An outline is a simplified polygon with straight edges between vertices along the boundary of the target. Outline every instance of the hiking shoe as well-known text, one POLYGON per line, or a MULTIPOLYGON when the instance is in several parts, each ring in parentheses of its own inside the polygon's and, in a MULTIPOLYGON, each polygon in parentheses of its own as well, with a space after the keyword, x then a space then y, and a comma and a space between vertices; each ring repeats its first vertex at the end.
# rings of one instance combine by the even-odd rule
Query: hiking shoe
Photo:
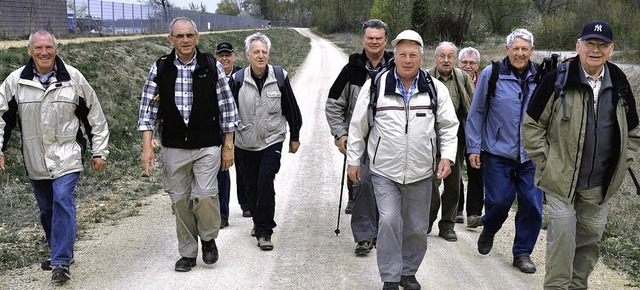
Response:
POLYGON ((483 231, 480 235, 477 243, 478 245, 478 252, 483 255, 487 255, 491 250, 493 245, 494 239, 494 235, 491 235, 487 234, 483 231))
POLYGON ((247 210, 243 210, 242 216, 245 217, 252 217, 252 214, 250 210, 246 209, 247 210))
POLYGON ((452 229, 450 229, 440 230, 438 236, 443 238, 448 241, 453 242, 457 241, 457 236, 454 230, 452 229))
POLYGON ((265 251, 269 251, 273 249, 274 247, 270 237, 267 237, 266 236, 258 238, 258 248, 259 246, 261 250, 265 251))
POLYGON ((361 241, 359 242, 358 242, 355 248, 355 254, 359 256, 368 254, 373 247, 373 243, 369 241, 361 241))
POLYGON ((383 288, 381 289, 386 290, 399 290, 399 286, 401 284, 398 282, 384 282, 383 288))
POLYGON ((67 282, 71 278, 69 270, 69 266, 63 265, 54 265, 52 269, 52 282, 53 282, 57 284, 63 284, 67 282))
POLYGON ((207 264, 214 264, 218 259, 219 255, 218 254, 218 250, 215 241, 215 239, 213 239, 209 241, 202 241, 202 258, 204 263, 207 264))
POLYGON ((182 272, 187 272, 191 270, 192 268, 196 266, 196 258, 181 257, 176 263, 175 266, 175 271, 182 272))
POLYGON ((224 218, 221 219, 220 229, 224 229, 225 227, 229 226, 229 224, 228 219, 224 218))
POLYGON ((467 217, 467 227, 470 228, 476 228, 484 225, 483 224, 481 217, 476 215, 471 215, 467 217))
MULTIPOLYGON (((47 260, 43 260, 40 265, 41 269, 46 271, 50 271, 53 269, 51 265, 51 259, 45 259, 47 260)), ((73 258, 71 258, 70 263, 70 265, 74 263, 75 261, 75 259, 73 258)))
POLYGON ((351 214, 352 212, 353 207, 354 203, 354 201, 350 200, 349 200, 346 206, 345 210, 345 214, 351 214))
POLYGON ((513 264, 513 266, 517 267, 521 272, 526 273, 535 273, 536 271, 536 267, 528 255, 524 255, 522 256, 514 257, 513 264))
POLYGON ((454 220, 455 223, 464 223, 464 219, 463 212, 458 212, 454 220))
POLYGON ((421 285, 420 285, 415 277, 415 275, 411 275, 409 276, 401 276, 400 285, 401 286, 406 290, 417 290, 421 289, 421 285))

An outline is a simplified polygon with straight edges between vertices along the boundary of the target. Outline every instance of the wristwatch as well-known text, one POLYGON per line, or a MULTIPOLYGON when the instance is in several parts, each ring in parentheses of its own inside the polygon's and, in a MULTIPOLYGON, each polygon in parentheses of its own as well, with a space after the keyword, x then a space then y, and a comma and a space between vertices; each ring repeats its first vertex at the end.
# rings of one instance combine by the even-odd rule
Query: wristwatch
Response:
POLYGON ((232 143, 226 143, 225 142, 224 147, 230 150, 233 150, 234 148, 234 144, 232 143))

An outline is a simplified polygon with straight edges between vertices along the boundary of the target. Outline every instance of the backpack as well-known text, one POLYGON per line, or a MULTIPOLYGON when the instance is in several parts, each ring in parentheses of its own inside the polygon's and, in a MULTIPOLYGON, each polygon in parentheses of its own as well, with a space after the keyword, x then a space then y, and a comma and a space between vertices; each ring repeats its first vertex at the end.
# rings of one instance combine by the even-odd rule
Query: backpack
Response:
MULTIPOLYGON (((279 90, 280 90, 281 94, 284 94, 284 85, 285 79, 283 70, 282 66, 272 65, 279 90)), ((237 96, 239 91, 243 84, 244 80, 244 74, 245 68, 243 68, 238 70, 235 74, 234 80, 235 84, 234 91, 234 96, 237 96)))
MULTIPOLYGON (((375 123, 375 117, 377 110, 378 88, 379 88, 381 76, 386 72, 389 71, 389 67, 386 67, 376 74, 375 78, 371 80, 370 93, 370 101, 368 107, 369 133, 373 127, 375 123)), ((434 118, 436 118, 437 106, 437 92, 434 86, 433 81, 430 74, 419 68, 419 73, 423 75, 427 83, 428 92, 431 96, 431 108, 433 112, 434 118)), ((437 127, 437 118, 434 123, 435 123, 437 127)), ((368 133, 367 136, 365 139, 368 139, 368 133)), ((437 129, 436 132, 437 135, 437 129)))

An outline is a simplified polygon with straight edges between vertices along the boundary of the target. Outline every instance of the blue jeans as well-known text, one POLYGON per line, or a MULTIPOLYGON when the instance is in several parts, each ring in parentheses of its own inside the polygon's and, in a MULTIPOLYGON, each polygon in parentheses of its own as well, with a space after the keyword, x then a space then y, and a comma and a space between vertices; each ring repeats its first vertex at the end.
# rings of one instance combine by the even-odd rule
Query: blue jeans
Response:
POLYGON ((517 161, 487 153, 482 155, 483 180, 485 187, 485 214, 482 218, 484 225, 484 233, 492 235, 497 233, 507 218, 511 207, 517 196, 518 207, 515 218, 516 233, 512 250, 514 257, 531 255, 541 229, 542 215, 543 192, 534 186, 535 164, 531 161, 521 163, 517 161))
POLYGON ((237 165, 242 173, 244 181, 249 208, 253 216, 253 220, 256 230, 256 238, 265 237, 271 237, 273 230, 277 225, 274 219, 275 213, 275 196, 274 179, 280 168, 281 162, 281 153, 283 142, 279 142, 259 151, 250 151, 236 148, 239 157, 237 165))
POLYGON ((40 218, 51 253, 51 265, 69 265, 73 256, 73 252, 76 235, 76 213, 74 192, 80 173, 70 173, 52 180, 31 180, 31 182, 40 212, 40 218))

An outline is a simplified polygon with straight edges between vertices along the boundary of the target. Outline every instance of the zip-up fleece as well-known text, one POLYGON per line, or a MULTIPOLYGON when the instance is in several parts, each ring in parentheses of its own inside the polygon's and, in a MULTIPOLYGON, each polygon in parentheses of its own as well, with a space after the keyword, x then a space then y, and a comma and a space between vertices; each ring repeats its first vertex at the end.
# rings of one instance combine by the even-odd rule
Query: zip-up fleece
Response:
POLYGON ((381 78, 374 125, 369 133, 369 125, 368 111, 370 100, 369 96, 371 80, 367 80, 360 91, 349 129, 347 164, 354 166, 358 166, 366 147, 370 158, 370 168, 373 173, 380 175, 400 184, 410 184, 431 177, 437 169, 436 158, 436 144, 441 144, 441 157, 456 162, 457 140, 456 135, 459 123, 447 88, 438 80, 433 80, 437 93, 437 108, 435 117, 431 105, 431 96, 428 92, 428 87, 423 74, 419 74, 417 89, 410 99, 409 104, 406 104, 396 85, 395 70, 382 74, 381 78), (368 133, 368 144, 365 139, 368 133))
MULTIPOLYGON (((554 196, 566 203, 573 203, 581 169, 588 168, 584 156, 598 154, 598 149, 590 154, 584 153, 589 116, 588 112, 593 112, 593 93, 584 76, 578 57, 570 62, 565 88, 566 93, 565 100, 554 96, 555 71, 548 74, 537 88, 528 110, 523 126, 525 146, 527 153, 536 164, 535 185, 546 193, 554 196)), ((609 173, 602 185, 605 189, 604 203, 617 191, 622 183, 627 170, 635 159, 635 154, 640 147, 640 130, 634 97, 627 79, 623 72, 614 64, 607 62, 604 67, 605 71, 600 96, 609 95, 601 101, 609 101, 614 108, 614 127, 616 140, 605 140, 617 148, 606 149, 614 152, 614 163, 607 169, 609 173)))
POLYGON ((0 86, 0 122, 0 145, 2 145, 5 124, 4 119, 14 119, 16 113, 20 116, 21 140, 24 163, 29 178, 35 180, 54 179, 70 173, 83 171, 82 158, 82 150, 77 138, 81 125, 90 139, 92 156, 98 156, 107 157, 109 153, 107 146, 109 138, 109 132, 107 122, 95 92, 80 72, 73 67, 64 63, 60 58, 56 57, 56 74, 48 88, 44 88, 33 72, 34 63, 32 59, 24 66, 11 73, 0 86), (15 103, 17 110, 9 110, 9 103, 15 103))

